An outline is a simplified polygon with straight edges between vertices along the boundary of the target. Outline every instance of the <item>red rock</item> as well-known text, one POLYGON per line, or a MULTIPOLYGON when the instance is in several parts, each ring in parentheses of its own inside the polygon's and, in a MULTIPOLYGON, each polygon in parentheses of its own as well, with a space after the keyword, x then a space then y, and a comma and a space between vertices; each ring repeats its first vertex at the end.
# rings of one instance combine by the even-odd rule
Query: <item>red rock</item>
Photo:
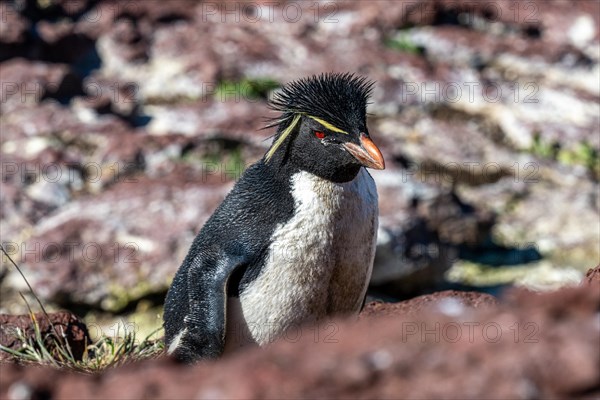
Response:
POLYGON ((38 62, 32 62, 24 59, 16 58, 2 63, 2 72, 0 80, 2 103, 2 110, 6 112, 21 104, 30 104, 34 105, 40 102, 45 98, 50 97, 72 96, 81 93, 81 82, 67 64, 54 64, 38 62))
MULTIPOLYGON (((358 322, 339 320, 330 321, 317 330, 304 328, 264 349, 254 349, 214 362, 184 368, 164 359, 132 364, 91 377, 50 370, 44 372, 53 378, 42 377, 41 369, 0 365, 2 395, 23 385, 33 393, 44 392, 54 398, 316 398, 567 398, 586 396, 592 398, 600 394, 598 379, 600 375, 597 316, 600 294, 586 286, 544 294, 520 291, 514 302, 471 309, 468 314, 452 315, 426 306, 414 314, 397 314, 392 318, 366 318, 358 322), (556 311, 564 311, 562 318, 556 319, 556 311)), ((480 305, 492 303, 486 296, 469 294, 460 297, 465 304, 480 305)), ((457 297, 453 292, 432 295, 435 301, 420 300, 422 304, 457 297)))
POLYGON ((397 303, 373 302, 366 304, 359 317, 388 316, 400 317, 410 315, 414 315, 428 309, 433 309, 451 314, 456 313, 461 313, 464 308, 482 308, 495 306, 499 303, 494 297, 488 294, 477 292, 469 292, 450 290, 423 295, 397 303))
POLYGON ((586 274, 585 281, 589 284, 598 286, 600 283, 600 264, 594 268, 589 270, 586 274))
POLYGON ((158 168, 154 177, 124 173, 113 177, 110 188, 95 196, 83 197, 45 220, 44 224, 26 242, 38 251, 22 257, 21 264, 33 287, 46 298, 65 307, 75 304, 82 304, 107 310, 116 311, 145 296, 166 291, 169 277, 174 275, 178 266, 177 260, 183 259, 195 234, 230 189, 232 182, 223 178, 220 171, 202 176, 188 166, 178 165, 162 173, 158 168), (152 220, 148 215, 149 206, 152 210, 152 220))
MULTIPOLYGON (((91 340, 85 324, 80 318, 69 312, 55 312, 47 315, 40 313, 36 313, 34 317, 38 327, 42 339, 46 348, 52 353, 57 354, 57 342, 60 346, 64 346, 66 340, 71 350, 74 359, 81 360, 87 345, 91 344, 91 340)), ((19 350, 23 344, 21 340, 17 335, 16 330, 19 329, 23 335, 34 343, 36 343, 35 325, 30 315, 14 315, 0 314, 0 344, 3 346, 13 350, 19 350)), ((9 360, 13 358, 6 352, 0 352, 0 360, 9 360)))
POLYGON ((2 48, 0 51, 0 62, 14 56, 19 55, 19 45, 24 45, 27 37, 27 30, 30 26, 29 21, 21 15, 12 7, 8 3, 4 2, 0 4, 0 14, 2 17, 2 23, 0 26, 0 43, 2 44, 2 48))

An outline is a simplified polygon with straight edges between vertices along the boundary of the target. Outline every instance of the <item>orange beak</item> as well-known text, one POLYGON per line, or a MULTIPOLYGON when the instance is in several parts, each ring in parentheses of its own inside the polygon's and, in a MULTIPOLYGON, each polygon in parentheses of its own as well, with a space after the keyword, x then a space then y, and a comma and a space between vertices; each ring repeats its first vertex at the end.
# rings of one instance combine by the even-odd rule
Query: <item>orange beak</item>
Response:
POLYGON ((362 133, 360 139, 360 146, 352 143, 343 143, 344 148, 360 162, 364 167, 381 170, 385 169, 385 163, 382 154, 378 148, 369 137, 362 133))

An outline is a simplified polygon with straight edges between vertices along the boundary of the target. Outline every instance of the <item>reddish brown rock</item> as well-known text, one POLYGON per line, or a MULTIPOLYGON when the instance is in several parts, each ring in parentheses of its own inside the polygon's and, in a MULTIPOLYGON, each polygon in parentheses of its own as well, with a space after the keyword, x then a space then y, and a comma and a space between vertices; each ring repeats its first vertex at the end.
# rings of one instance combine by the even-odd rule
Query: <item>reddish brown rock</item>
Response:
MULTIPOLYGON (((264 349, 254 349, 214 362, 188 367, 173 364, 167 360, 156 360, 127 366, 93 377, 69 374, 64 372, 9 366, 0 367, 2 396, 22 390, 52 398, 327 398, 569 398, 594 397, 600 394, 598 379, 600 375, 597 314, 600 294, 584 286, 541 295, 521 290, 512 302, 495 306, 484 296, 465 295, 462 300, 469 304, 491 304, 458 313, 425 307, 415 314, 381 318, 368 318, 358 322, 336 320, 324 325, 319 329, 300 329, 264 349)), ((448 294, 440 294, 442 301, 448 294)))
POLYGON ((107 190, 96 196, 83 197, 46 219, 26 243, 38 250, 25 254, 19 246, 17 250, 24 273, 43 298, 66 307, 78 304, 114 311, 121 310, 131 302, 147 296, 164 293, 168 287, 168 277, 173 276, 186 253, 194 236, 231 187, 231 182, 217 166, 209 171, 206 166, 198 165, 198 169, 206 169, 205 174, 197 174, 191 166, 178 165, 164 172, 157 168, 154 177, 123 174, 111 177, 114 181, 107 190))
POLYGON ((25 45, 30 37, 27 31, 30 27, 30 22, 16 11, 17 10, 6 2, 0 3, 0 15, 2 19, 2 24, 0 24, 0 62, 15 57, 21 56, 26 53, 25 45))
POLYGON ((586 274, 585 281, 589 284, 593 286, 595 285, 596 286, 600 285, 600 265, 599 265, 594 268, 590 269, 586 274))
MULTIPOLYGON (((91 344, 91 340, 86 325, 80 318, 69 312, 57 312, 48 314, 38 313, 34 314, 34 319, 29 315, 14 315, 0 314, 0 344, 5 347, 17 351, 22 347, 23 343, 17 330, 31 343, 35 345, 38 339, 36 336, 35 326, 36 322, 45 347, 53 354, 57 354, 57 345, 65 349, 65 343, 67 343, 75 360, 81 360, 87 345, 91 344)), ((0 360, 14 360, 8 353, 0 352, 0 360)))
POLYGON ((483 308, 497 305, 498 301, 492 296, 488 294, 477 292, 468 292, 452 290, 448 290, 420 296, 411 299, 396 303, 375 302, 367 303, 359 315, 362 317, 395 316, 399 317, 417 314, 427 309, 432 309, 452 315, 461 313, 467 308, 483 308))
POLYGON ((2 63, 2 73, 0 81, 3 112, 14 109, 15 105, 24 104, 34 105, 40 102, 45 98, 50 97, 58 98, 82 93, 81 88, 81 82, 67 64, 50 64, 38 62, 31 62, 24 59, 17 58, 2 63))
POLYGON ((483 211, 463 202, 450 190, 445 190, 418 177, 415 170, 389 168, 374 175, 379 195, 379 230, 377 250, 371 284, 372 288, 402 299, 413 297, 433 288, 439 287, 444 281, 444 274, 458 256, 458 246, 477 247, 488 238, 495 219, 493 213, 483 211))

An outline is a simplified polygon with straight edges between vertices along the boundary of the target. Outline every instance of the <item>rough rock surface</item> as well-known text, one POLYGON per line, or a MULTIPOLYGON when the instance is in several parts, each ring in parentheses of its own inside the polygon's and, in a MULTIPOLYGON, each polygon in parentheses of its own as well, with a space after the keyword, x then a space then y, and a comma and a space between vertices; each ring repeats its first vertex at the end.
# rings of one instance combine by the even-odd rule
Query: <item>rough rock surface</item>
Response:
POLYGON ((377 301, 366 304, 360 314, 360 318, 376 316, 385 316, 414 315, 428 309, 433 309, 449 313, 460 313, 463 308, 483 308, 497 305, 497 299, 488 294, 477 292, 471 292, 448 290, 420 296, 411 299, 396 303, 389 303, 377 301))
POLYGON ((545 294, 538 294, 523 290, 514 290, 508 299, 496 305, 487 295, 445 293, 406 302, 383 309, 371 305, 360 321, 334 320, 318 328, 298 329, 264 349, 252 349, 215 362, 188 367, 174 364, 164 359, 125 366, 94 377, 89 377, 35 367, 0 365, 1 396, 8 398, 161 398, 470 398, 596 398, 599 394, 600 356, 598 316, 600 309, 600 285, 597 281, 592 284, 545 294), (436 307, 422 307, 423 303, 436 304, 436 307))
POLYGON ((86 202, 73 202, 39 224, 34 235, 28 241, 40 244, 43 256, 39 259, 29 256, 23 258, 25 274, 41 295, 62 305, 85 304, 113 311, 118 311, 132 302, 149 295, 162 292, 168 287, 169 277, 173 270, 172 259, 183 259, 195 234, 230 187, 217 180, 212 184, 194 178, 190 170, 183 168, 166 176, 132 178, 123 180, 86 202), (147 212, 152 212, 152 221, 148 219, 147 212))
MULTIPOLYGON (((33 314, 45 347, 52 353, 59 352, 56 348, 57 344, 64 347, 66 341, 75 360, 80 360, 87 345, 91 344, 91 340, 86 325, 80 318, 69 312, 57 312, 48 314, 39 313, 33 314)), ((22 337, 28 338, 32 343, 36 343, 36 338, 34 322, 30 315, 12 315, 0 314, 0 344, 5 347, 17 351, 23 346, 22 337)), ((8 353, 0 352, 0 361, 7 360, 11 358, 8 353)))
MULTIPOLYGON (((0 2, 0 124, 2 167, 1 213, 3 242, 21 264, 45 302, 91 310, 118 311, 148 300, 160 306, 168 284, 194 235, 244 167, 264 154, 272 130, 259 131, 269 113, 265 102, 274 86, 300 77, 326 71, 354 71, 376 80, 369 126, 386 159, 388 170, 372 172, 379 187, 381 218, 372 290, 396 300, 445 286, 445 272, 462 259, 501 267, 530 262, 530 248, 554 267, 575 270, 598 262, 600 234, 600 202, 598 194, 600 136, 599 3, 592 1, 430 1, 293 3, 246 5, 242 3, 179 1, 45 1, 0 2), (119 260, 132 249, 135 262, 119 260)), ((3 312, 25 312, 16 290, 23 284, 4 258, 0 270, 3 312)))
POLYGON ((600 282, 600 265, 599 265, 594 268, 589 270, 586 274, 586 282, 592 286, 596 285, 597 287, 600 282))

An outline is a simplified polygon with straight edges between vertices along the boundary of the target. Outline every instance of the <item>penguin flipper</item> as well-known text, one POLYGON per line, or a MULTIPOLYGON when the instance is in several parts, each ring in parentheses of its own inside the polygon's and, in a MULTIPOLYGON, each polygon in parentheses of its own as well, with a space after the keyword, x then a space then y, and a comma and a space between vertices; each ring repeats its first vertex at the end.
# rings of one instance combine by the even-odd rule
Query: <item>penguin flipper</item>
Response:
POLYGON ((184 318, 184 328, 176 338, 171 341, 168 353, 183 362, 190 363, 206 359, 218 358, 223 352, 225 344, 226 322, 226 304, 228 280, 234 271, 245 264, 245 260, 240 257, 222 257, 214 262, 209 263, 196 256, 188 266, 187 274, 188 313, 184 318))

